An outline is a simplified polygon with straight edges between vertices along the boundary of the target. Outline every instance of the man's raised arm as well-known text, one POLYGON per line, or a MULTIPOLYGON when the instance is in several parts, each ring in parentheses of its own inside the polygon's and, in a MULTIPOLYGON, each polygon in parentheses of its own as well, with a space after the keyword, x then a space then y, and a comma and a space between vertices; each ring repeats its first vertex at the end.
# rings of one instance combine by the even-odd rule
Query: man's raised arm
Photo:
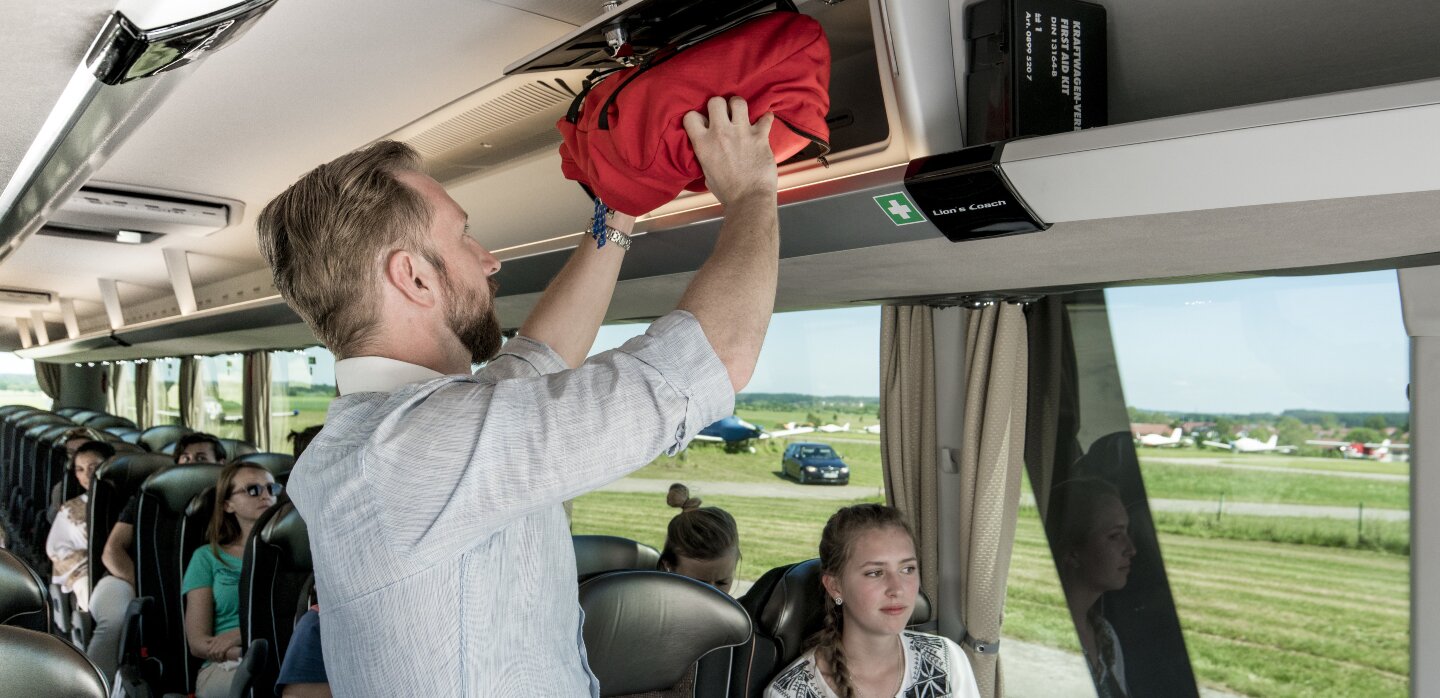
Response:
POLYGON ((725 367, 736 392, 742 389, 752 376, 775 303, 778 269, 777 171, 768 137, 774 116, 768 113, 752 124, 744 99, 714 97, 707 103, 708 119, 695 111, 687 114, 683 122, 706 176, 706 184, 724 207, 724 222, 713 251, 689 285, 677 307, 695 316, 710 344, 725 367))
MULTIPOLYGON (((572 368, 579 366, 585 359, 593 343, 611 300, 625 252, 618 244, 608 243, 598 250, 595 241, 585 239, 580 243, 563 269, 551 282, 520 330, 520 334, 548 345, 572 368)), ((608 225, 628 234, 633 226, 634 218, 616 211, 608 225)))

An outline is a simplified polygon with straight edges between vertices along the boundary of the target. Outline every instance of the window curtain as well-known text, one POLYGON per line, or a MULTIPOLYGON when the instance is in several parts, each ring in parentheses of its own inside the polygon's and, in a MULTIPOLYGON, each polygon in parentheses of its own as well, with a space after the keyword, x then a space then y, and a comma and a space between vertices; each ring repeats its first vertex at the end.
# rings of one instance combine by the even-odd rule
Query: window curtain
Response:
POLYGON ((178 377, 179 384, 178 389, 179 411, 181 415, 182 425, 197 430, 201 427, 203 414, 203 396, 201 392, 200 371, 200 360, 194 357, 186 357, 181 359, 178 377))
POLYGON ((120 386, 122 375, 122 363, 116 362, 109 367, 108 373, 107 406, 106 411, 108 414, 115 415, 119 414, 118 401, 120 386))
POLYGON ((1048 497, 1055 483, 1067 479, 1068 468, 1082 456, 1079 440, 1079 399, 1077 366, 1068 313, 1062 297, 1047 297, 1030 306, 1027 316, 1029 355, 1029 397, 1027 409, 1025 460, 1038 511, 1043 521, 1048 509, 1048 497))
POLYGON ((136 422, 139 429, 144 430, 154 425, 154 418, 150 396, 151 364, 147 361, 142 363, 136 363, 135 370, 136 422))
MULTIPOLYGON (((926 306, 885 306, 882 313, 881 342, 881 394, 879 416, 881 427, 881 453, 887 502, 899 509, 916 535, 917 556, 922 570, 939 570, 937 440, 934 418, 935 389, 933 309, 926 306)), ((938 575, 921 574, 922 588, 930 599, 938 599, 938 575)))
POLYGON ((41 390, 54 401, 54 407, 61 407, 59 400, 61 392, 62 373, 60 364, 35 361, 34 365, 37 382, 41 390))
POLYGON ((1025 314, 1017 304, 993 303, 969 312, 965 356, 966 395, 960 465, 960 500, 962 580, 961 612, 967 634, 963 646, 970 658, 982 697, 988 698, 1003 695, 1003 679, 998 654, 1008 574, 1015 531, 1024 456, 1027 399, 1028 352, 1025 314))
POLYGON ((250 351, 243 355, 243 419, 245 440, 264 451, 271 450, 270 418, 271 404, 271 380, 270 353, 263 351, 250 351))

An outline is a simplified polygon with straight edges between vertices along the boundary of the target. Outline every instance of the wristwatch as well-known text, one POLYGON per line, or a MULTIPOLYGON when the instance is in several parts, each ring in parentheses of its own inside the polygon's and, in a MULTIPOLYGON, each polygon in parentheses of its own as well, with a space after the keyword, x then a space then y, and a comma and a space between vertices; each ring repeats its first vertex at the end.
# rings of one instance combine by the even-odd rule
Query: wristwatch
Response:
POLYGON ((619 246, 623 250, 628 251, 631 245, 631 238, 625 233, 616 228, 610 226, 606 226, 606 237, 607 241, 612 242, 619 246))

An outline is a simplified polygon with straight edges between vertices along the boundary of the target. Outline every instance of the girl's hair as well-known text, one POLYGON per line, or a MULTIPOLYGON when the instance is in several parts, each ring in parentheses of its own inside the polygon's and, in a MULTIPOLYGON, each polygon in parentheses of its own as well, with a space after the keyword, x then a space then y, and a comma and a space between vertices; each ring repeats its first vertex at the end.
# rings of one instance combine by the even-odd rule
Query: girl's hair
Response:
POLYGON ((300 431, 291 431, 286 438, 293 443, 293 454, 297 459, 306 450, 311 442, 319 433, 323 426, 323 424, 308 427, 300 431))
POLYGON ((714 560, 733 550, 739 555, 738 529, 734 518, 727 512, 717 507, 701 507, 702 499, 690 497, 688 489, 684 484, 676 483, 670 486, 666 499, 667 505, 683 510, 670 521, 660 560, 663 565, 672 569, 677 565, 679 556, 697 560, 714 560))
MULTIPOLYGON (((851 555, 855 541, 863 534, 875 530, 893 527, 902 530, 914 541, 913 533, 896 508, 879 504, 859 504, 840 509, 829 518, 823 530, 819 547, 821 573, 839 578, 851 555)), ((824 596, 824 626, 812 639, 817 659, 823 659, 827 665, 840 698, 854 698, 855 692, 850 679, 842 642, 844 625, 843 606, 835 604, 823 587, 820 591, 824 596)))
POLYGON ((1094 527, 1101 508, 1108 496, 1124 503, 1118 489, 1106 481, 1089 477, 1067 480, 1052 487, 1044 523, 1048 537, 1052 544, 1057 560, 1064 557, 1067 553, 1083 545, 1094 527))
POLYGON ((234 542, 241 533, 241 527, 235 513, 224 512, 224 503, 230 496, 236 477, 241 470, 252 469, 267 473, 266 469, 258 465, 242 461, 224 466, 217 479, 213 511, 208 531, 208 540, 211 551, 215 558, 222 561, 220 546, 234 542))

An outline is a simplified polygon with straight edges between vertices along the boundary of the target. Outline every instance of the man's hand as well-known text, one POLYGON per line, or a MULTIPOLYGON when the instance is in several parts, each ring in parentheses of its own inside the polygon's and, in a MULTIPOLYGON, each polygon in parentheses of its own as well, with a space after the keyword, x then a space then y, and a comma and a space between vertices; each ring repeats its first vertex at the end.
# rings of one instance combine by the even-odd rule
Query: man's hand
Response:
POLYGON ((682 122, 704 172, 707 186, 720 202, 725 205, 753 196, 774 200, 778 186, 777 170, 768 138, 775 116, 768 112, 752 125, 746 101, 738 96, 727 100, 717 96, 707 102, 708 119, 694 110, 684 115, 682 122))

